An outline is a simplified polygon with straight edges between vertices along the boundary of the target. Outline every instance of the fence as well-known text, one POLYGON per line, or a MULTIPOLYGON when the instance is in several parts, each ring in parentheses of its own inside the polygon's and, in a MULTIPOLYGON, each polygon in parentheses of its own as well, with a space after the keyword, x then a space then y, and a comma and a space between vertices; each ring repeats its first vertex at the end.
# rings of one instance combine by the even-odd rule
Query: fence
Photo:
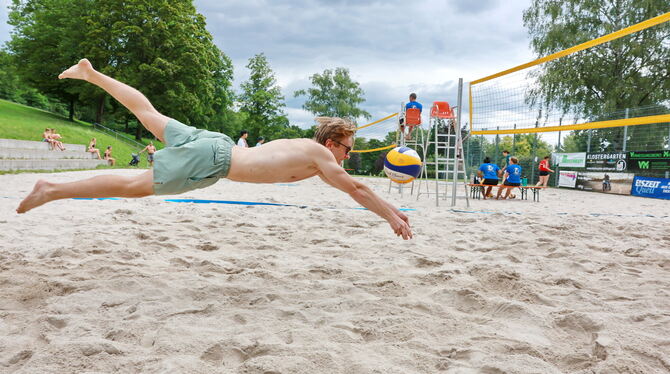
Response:
MULTIPOLYGON (((502 154, 502 150, 509 150, 512 156, 517 157, 529 184, 538 182, 538 165, 541 160, 550 153, 558 152, 573 153, 581 152, 594 153, 611 153, 637 151, 649 151, 670 150, 670 123, 656 124, 572 131, 568 133, 557 133, 558 142, 554 144, 549 144, 542 138, 548 134, 516 134, 503 137, 499 135, 494 136, 478 135, 467 138, 464 144, 467 166, 469 175, 473 175, 482 163, 485 157, 489 157, 493 163, 500 165, 504 162, 502 154)), ((668 177, 668 172, 664 171, 637 171, 638 175, 658 177, 668 177)), ((556 173, 551 173, 549 184, 555 187, 558 183, 558 169, 552 166, 556 173)))
POLYGON ((122 141, 131 146, 134 147, 144 148, 145 146, 144 144, 140 143, 133 139, 129 138, 126 134, 118 132, 114 130, 104 126, 97 123, 93 123, 93 128, 99 131, 107 133, 107 134, 115 137, 115 139, 122 141))

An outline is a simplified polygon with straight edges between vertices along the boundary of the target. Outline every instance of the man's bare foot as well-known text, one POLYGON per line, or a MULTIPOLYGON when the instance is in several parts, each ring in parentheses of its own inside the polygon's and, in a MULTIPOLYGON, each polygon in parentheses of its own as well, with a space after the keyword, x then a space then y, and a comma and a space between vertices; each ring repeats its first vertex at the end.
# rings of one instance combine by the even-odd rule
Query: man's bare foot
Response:
POLYGON ((90 73, 94 70, 89 60, 85 59, 81 59, 78 64, 74 65, 63 72, 57 77, 60 79, 66 79, 64 78, 87 80, 90 73))
POLYGON ((31 193, 22 201, 17 209, 16 208, 17 213, 24 213, 34 208, 44 204, 49 201, 50 201, 47 195, 47 190, 50 185, 47 181, 39 180, 35 185, 31 193))

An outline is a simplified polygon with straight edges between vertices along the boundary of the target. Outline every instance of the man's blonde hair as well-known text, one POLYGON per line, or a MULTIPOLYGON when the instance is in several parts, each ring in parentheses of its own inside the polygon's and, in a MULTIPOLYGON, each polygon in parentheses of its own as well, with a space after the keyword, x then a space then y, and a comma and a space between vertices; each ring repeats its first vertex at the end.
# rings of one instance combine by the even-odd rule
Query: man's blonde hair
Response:
POLYGON ((335 117, 318 117, 314 119, 319 125, 314 136, 314 140, 320 144, 324 145, 328 139, 339 141, 345 138, 352 136, 356 132, 356 127, 354 123, 347 119, 335 117))

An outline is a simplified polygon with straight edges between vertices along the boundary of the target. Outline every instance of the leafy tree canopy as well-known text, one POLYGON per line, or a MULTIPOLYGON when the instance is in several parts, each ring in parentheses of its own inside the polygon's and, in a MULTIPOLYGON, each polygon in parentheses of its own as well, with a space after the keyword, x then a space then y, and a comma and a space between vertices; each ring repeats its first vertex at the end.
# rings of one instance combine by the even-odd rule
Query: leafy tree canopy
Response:
MULTIPOLYGON (((558 110, 570 117, 576 114, 593 121, 622 118, 625 109, 631 109, 631 117, 669 113, 670 96, 670 21, 544 64, 531 75, 537 79, 538 84, 529 91, 528 101, 550 110, 558 110), (646 108, 647 113, 632 113, 646 108)), ((531 37, 531 46, 539 56, 546 56, 652 18, 668 11, 668 0, 567 0, 563 1, 547 0, 533 0, 531 5, 524 13, 524 23, 531 37)), ((621 150, 623 142, 623 128, 606 128, 592 131, 600 150, 621 150)), ((654 131, 656 127, 668 125, 648 125, 639 127, 631 127, 628 133, 629 141, 654 131)), ((646 142, 644 146, 655 149, 663 147, 663 137, 646 142)), ((585 142, 581 140, 571 146, 585 142)))
POLYGON ((366 100, 363 98, 364 92, 358 83, 351 79, 348 69, 339 67, 334 70, 327 69, 321 74, 316 73, 310 77, 313 87, 306 90, 299 90, 294 93, 295 97, 303 95, 307 95, 307 99, 303 106, 303 108, 311 112, 317 116, 323 116, 347 118, 353 120, 359 117, 363 117, 368 119, 372 116, 366 111, 359 108, 359 105, 366 100))
MULTIPOLYGON (((616 110, 657 104, 670 99, 670 42, 670 24, 667 22, 545 64, 539 77, 539 89, 533 92, 536 96, 541 96, 546 103, 556 104, 565 111, 572 110, 594 118, 616 110)), ((591 40, 664 13, 668 11, 668 0, 648 0, 644 1, 628 0, 607 1, 597 0, 533 0, 531 7, 524 12, 524 23, 532 39, 531 46, 539 56, 545 56, 591 40)))
POLYGON ((249 79, 241 84, 242 92, 239 99, 241 104, 240 111, 248 114, 248 118, 246 129, 251 133, 253 137, 262 136, 269 138, 276 137, 281 131, 281 129, 288 127, 288 119, 283 110, 285 106, 284 97, 281 93, 281 88, 276 85, 276 79, 267 59, 263 53, 260 53, 251 58, 246 66, 250 71, 250 75, 249 79))
MULTIPOLYGON (((56 95, 68 101, 78 100, 83 103, 96 103, 99 122, 105 107, 105 94, 93 86, 73 80, 58 81, 56 75, 83 57, 89 58, 96 68, 136 88, 145 94, 160 111, 185 123, 214 128, 221 127, 224 118, 232 103, 232 62, 213 44, 212 37, 206 29, 204 17, 196 12, 191 0, 128 0, 120 3, 100 0, 13 0, 9 21, 14 27, 9 47, 18 60, 26 63, 17 66, 21 75, 41 91, 56 95)), ((117 106, 119 112, 125 111, 117 106)))

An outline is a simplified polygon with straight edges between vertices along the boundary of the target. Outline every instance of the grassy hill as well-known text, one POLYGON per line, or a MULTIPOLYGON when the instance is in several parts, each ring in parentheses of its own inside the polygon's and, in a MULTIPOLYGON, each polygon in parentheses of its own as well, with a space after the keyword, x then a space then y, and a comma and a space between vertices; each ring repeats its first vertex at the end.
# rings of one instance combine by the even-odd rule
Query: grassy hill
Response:
MULTIPOLYGON (((126 168, 131 158, 131 153, 137 153, 142 149, 138 146, 133 146, 111 135, 95 130, 92 124, 80 121, 72 122, 66 118, 59 115, 8 101, 0 100, 0 138, 11 139, 41 141, 44 128, 55 128, 63 137, 63 143, 88 145, 91 138, 96 137, 97 145, 102 154, 109 144, 113 147, 112 155, 117 161, 115 168, 126 168)), ((140 167, 147 168, 146 153, 142 153, 140 167)), ((158 149, 163 148, 159 142, 153 141, 158 149)), ((147 144, 151 139, 143 139, 140 143, 147 144)), ((107 165, 100 168, 112 168, 107 165)))

